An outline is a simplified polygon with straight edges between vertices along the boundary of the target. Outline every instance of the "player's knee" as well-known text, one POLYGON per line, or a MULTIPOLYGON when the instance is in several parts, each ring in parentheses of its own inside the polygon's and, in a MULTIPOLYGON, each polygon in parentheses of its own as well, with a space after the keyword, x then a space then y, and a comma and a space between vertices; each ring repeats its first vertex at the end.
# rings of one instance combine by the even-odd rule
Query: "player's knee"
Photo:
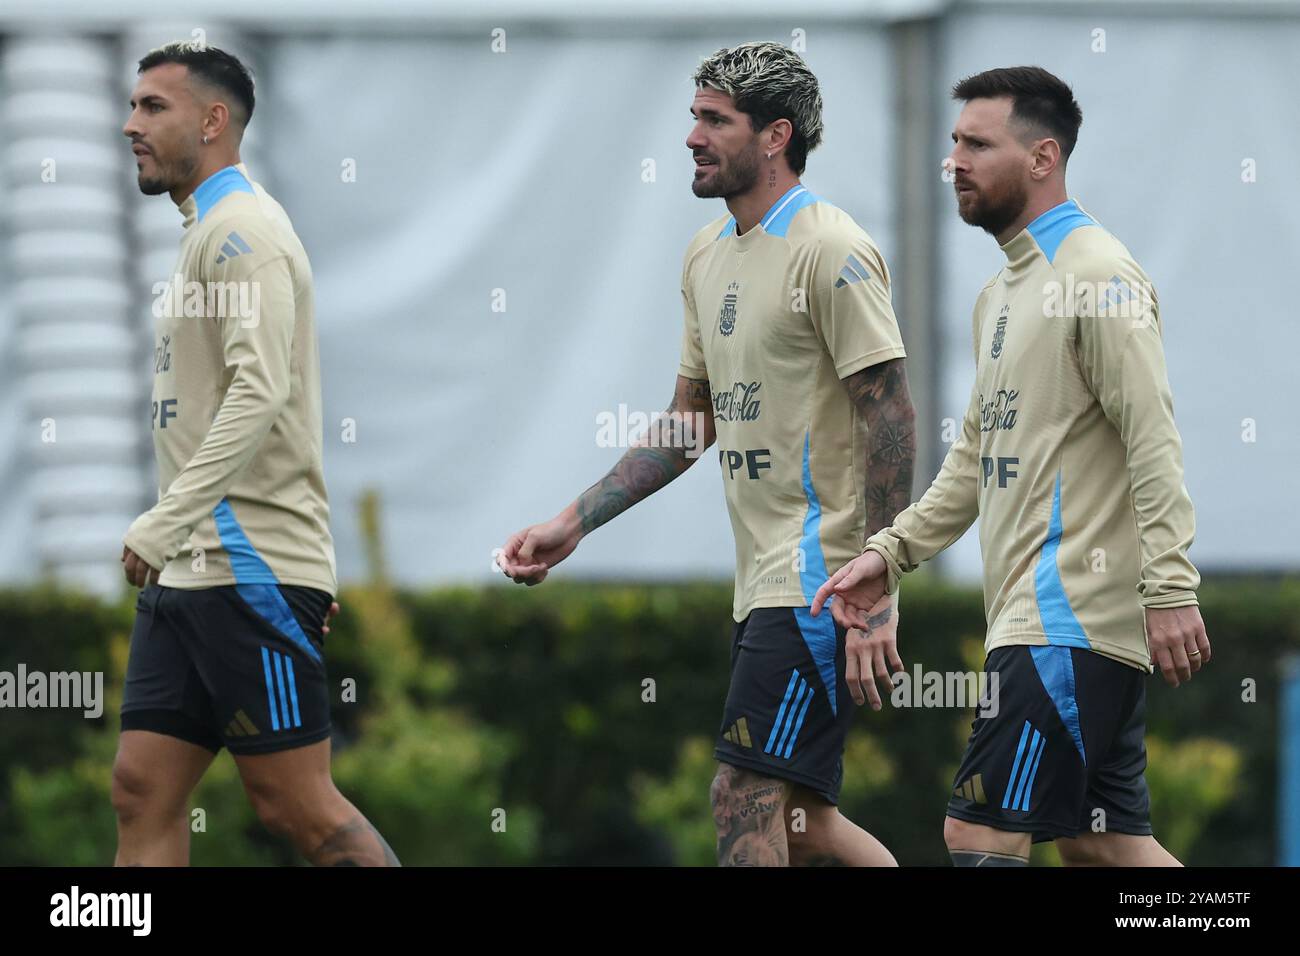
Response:
POLYGON ((810 807, 788 806, 785 811, 785 821, 787 842, 791 866, 804 866, 832 855, 838 812, 834 807, 810 807))
POLYGON ((119 754, 113 765, 111 775, 110 799, 119 822, 123 824, 129 824, 157 809, 162 797, 157 781, 144 771, 140 764, 119 754))
POLYGON ((294 840, 299 825, 298 817, 293 808, 283 797, 273 792, 257 792, 249 791, 249 797, 251 806, 264 827, 275 836, 294 840))
POLYGON ((245 790, 251 806, 261 823, 269 832, 278 837, 293 838, 302 818, 301 810, 287 789, 277 784, 266 781, 244 779, 245 790))
POLYGON ((978 845, 977 837, 984 828, 949 816, 945 817, 943 832, 945 843, 950 851, 956 849, 985 849, 978 845))
POLYGON ((347 804, 331 783, 326 786, 311 786, 301 785, 290 788, 260 781, 245 782, 245 787, 251 806, 265 828, 274 835, 288 840, 307 855, 338 820, 341 810, 339 804, 347 804))
POLYGON ((1113 841, 1100 834, 1087 834, 1071 839, 1057 839, 1056 845, 1063 864, 1069 866, 1110 866, 1117 865, 1119 861, 1115 853, 1116 847, 1113 841))
POLYGON ((788 844, 790 848, 792 864, 796 865, 796 857, 814 857, 826 854, 836 841, 839 828, 844 821, 836 807, 821 796, 808 788, 800 785, 792 785, 784 809, 784 819, 788 844))

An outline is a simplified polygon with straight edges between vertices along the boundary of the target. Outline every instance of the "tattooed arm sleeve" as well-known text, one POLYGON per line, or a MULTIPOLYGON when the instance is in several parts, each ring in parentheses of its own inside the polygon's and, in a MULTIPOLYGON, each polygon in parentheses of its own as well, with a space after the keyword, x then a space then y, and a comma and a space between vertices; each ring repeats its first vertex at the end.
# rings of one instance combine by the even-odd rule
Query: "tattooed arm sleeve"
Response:
POLYGON ((686 471, 703 452, 714 443, 715 435, 710 388, 707 379, 691 379, 679 374, 674 397, 666 413, 657 419, 606 475, 578 498, 576 506, 583 534, 588 533, 660 489, 686 471))
POLYGON ((978 396, 973 392, 960 435, 949 450, 939 473, 921 499, 898 515, 892 524, 869 538, 866 549, 879 552, 888 567, 887 590, 890 594, 897 589, 899 577, 940 552, 962 536, 978 516, 979 438, 978 396))
POLYGON ((866 532, 869 536, 889 526, 910 503, 915 459, 915 413, 910 397, 903 360, 899 358, 868 367, 845 378, 844 383, 855 405, 866 421, 868 428, 868 456, 866 470, 866 532))

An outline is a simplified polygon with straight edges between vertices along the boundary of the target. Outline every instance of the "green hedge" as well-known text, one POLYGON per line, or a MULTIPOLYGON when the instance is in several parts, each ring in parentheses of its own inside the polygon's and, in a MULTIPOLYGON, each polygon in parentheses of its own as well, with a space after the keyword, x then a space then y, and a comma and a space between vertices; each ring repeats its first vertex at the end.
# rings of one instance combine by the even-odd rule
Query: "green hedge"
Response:
MULTIPOLYGON (((533 589, 500 586, 407 593, 380 586, 346 588, 327 646, 331 682, 356 681, 356 703, 335 702, 335 778, 408 864, 709 864, 713 857, 707 790, 714 766, 711 754, 727 684, 731 629, 729 584, 644 585, 554 581, 533 589), (645 701, 646 680, 653 680, 654 702, 645 701)), ((1201 595, 1215 660, 1189 685, 1174 691, 1156 677, 1148 683, 1149 778, 1157 836, 1189 864, 1272 864, 1275 858, 1278 662, 1300 648, 1300 581, 1278 582, 1209 582, 1201 595), (1255 681, 1255 703, 1243 702, 1243 679, 1255 681)), ((73 593, 40 590, 0 592, 1 670, 104 670, 107 703, 97 722, 66 711, 0 710, 0 864, 111 863, 116 838, 108 784, 133 604, 107 605, 73 593)), ((885 842, 903 864, 945 864, 942 815, 972 713, 949 709, 894 709, 859 712, 847 752, 842 810, 885 842)), ((908 581, 899 644, 905 664, 937 671, 977 669, 982 658, 983 605, 977 592, 940 586, 922 578, 908 581)), ((192 837, 193 861, 200 864, 293 863, 297 855, 263 833, 243 798, 232 761, 223 753, 195 795, 207 828, 192 837)), ((1055 863, 1053 849, 1036 849, 1035 862, 1055 863)))

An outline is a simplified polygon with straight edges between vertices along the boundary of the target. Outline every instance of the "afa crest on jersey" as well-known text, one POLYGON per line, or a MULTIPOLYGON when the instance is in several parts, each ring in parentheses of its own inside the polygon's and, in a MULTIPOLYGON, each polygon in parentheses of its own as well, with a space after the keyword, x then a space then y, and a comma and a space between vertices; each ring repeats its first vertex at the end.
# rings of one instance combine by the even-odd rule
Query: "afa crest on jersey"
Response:
POLYGON ((728 286, 728 290, 724 297, 719 316, 719 331, 724 336, 730 336, 734 330, 737 317, 737 306, 739 287, 739 283, 734 281, 728 286))
POLYGON ((997 319, 994 335, 992 340, 991 355, 991 359, 998 359, 1002 353, 1006 327, 1008 319, 1010 307, 1009 305, 1004 305, 997 319))

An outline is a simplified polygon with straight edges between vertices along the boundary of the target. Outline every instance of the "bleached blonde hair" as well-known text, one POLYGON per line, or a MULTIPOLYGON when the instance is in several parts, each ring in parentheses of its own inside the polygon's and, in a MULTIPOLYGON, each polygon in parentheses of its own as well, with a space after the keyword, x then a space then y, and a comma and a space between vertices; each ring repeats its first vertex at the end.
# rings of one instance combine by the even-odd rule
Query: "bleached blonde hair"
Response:
POLYGON ((750 117, 751 125, 755 133, 777 119, 787 119, 793 127, 793 133, 785 154, 792 170, 797 174, 803 174, 807 154, 821 143, 823 131, 822 113, 823 103, 816 77, 797 53, 775 42, 757 41, 719 50, 701 62, 693 77, 697 88, 712 88, 730 96, 737 109, 750 117))

